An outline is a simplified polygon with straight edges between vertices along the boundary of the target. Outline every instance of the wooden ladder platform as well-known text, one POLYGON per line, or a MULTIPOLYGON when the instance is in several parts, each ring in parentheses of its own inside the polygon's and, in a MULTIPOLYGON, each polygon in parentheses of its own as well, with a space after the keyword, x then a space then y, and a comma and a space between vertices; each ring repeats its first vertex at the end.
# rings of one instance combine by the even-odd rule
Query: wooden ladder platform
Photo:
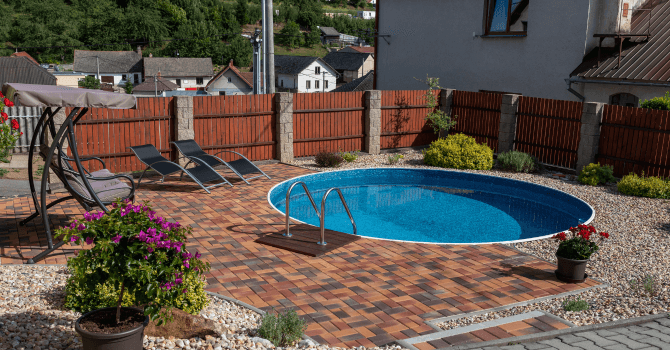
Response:
POLYGON ((324 246, 316 244, 320 241, 320 228, 304 224, 297 224, 291 225, 290 230, 292 237, 286 237, 282 235, 286 231, 283 227, 281 231, 271 233, 257 239, 255 242, 298 253, 316 257, 329 253, 348 244, 359 240, 361 236, 325 229, 325 240, 328 244, 324 246))

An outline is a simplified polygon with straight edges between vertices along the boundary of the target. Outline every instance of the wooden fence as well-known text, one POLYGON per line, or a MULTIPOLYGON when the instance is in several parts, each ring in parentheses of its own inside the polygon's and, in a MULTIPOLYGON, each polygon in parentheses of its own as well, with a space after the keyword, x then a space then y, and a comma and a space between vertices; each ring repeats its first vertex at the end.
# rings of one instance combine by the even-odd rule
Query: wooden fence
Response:
POLYGON ((541 162, 568 168, 575 168, 577 160, 577 152, 579 143, 580 125, 583 103, 575 102, 526 97, 521 96, 519 100, 517 114, 517 123, 516 136, 514 141, 516 150, 528 153, 538 158, 541 162))
POLYGON ((365 129, 364 125, 365 109, 364 92, 339 92, 337 93, 301 93, 293 95, 293 118, 294 156, 299 157, 315 155, 321 151, 333 152, 362 150, 363 146, 365 129))
POLYGON ((452 116, 456 122, 456 124, 450 133, 462 133, 474 137, 478 143, 485 143, 496 152, 498 147, 498 136, 500 120, 500 112, 502 100, 502 95, 498 94, 459 91, 454 91, 451 108, 452 116))
POLYGON ((670 176, 670 164, 669 160, 670 144, 670 111, 660 111, 640 108, 604 105, 599 144, 599 152, 596 158, 601 164, 608 164, 613 166, 615 176, 619 177, 633 173, 666 177, 670 176))
MULTIPOLYGON (((426 102, 424 98, 425 91, 382 91, 381 106, 381 124, 382 128, 381 133, 381 149, 390 149, 402 147, 408 147, 425 145, 437 139, 436 135, 425 119, 426 115, 431 111, 426 106, 426 102)), ((435 90, 434 92, 439 102, 439 90, 435 90)))

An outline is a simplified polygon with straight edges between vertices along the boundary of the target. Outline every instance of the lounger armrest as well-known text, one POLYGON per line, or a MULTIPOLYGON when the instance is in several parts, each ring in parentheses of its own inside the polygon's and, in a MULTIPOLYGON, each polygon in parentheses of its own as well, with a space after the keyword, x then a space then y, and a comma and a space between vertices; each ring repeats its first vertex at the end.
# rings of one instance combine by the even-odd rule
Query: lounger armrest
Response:
POLYGON ((234 153, 238 155, 244 159, 248 161, 249 161, 245 156, 239 153, 234 151, 233 151, 224 150, 220 151, 214 154, 217 155, 224 152, 234 153))

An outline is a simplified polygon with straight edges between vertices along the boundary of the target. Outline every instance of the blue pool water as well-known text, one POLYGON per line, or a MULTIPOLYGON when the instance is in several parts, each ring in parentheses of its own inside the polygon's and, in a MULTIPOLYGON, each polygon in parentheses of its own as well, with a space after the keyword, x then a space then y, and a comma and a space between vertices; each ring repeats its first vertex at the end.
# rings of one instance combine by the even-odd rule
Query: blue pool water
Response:
MULTIPOLYGON (((485 243, 527 240, 545 237, 592 220, 594 211, 588 204, 575 197, 560 191, 526 182, 477 174, 439 170, 397 169, 362 169, 319 173, 295 178, 278 184, 268 193, 268 201, 283 214, 285 210, 286 191, 291 184, 298 181, 305 181, 320 211, 321 199, 328 188, 337 187, 341 189, 357 225, 359 235, 373 238, 432 243, 485 243)), ((331 192, 327 199, 325 226, 329 229, 353 234, 353 228, 336 192, 331 192)), ((319 227, 319 219, 301 186, 297 186, 292 191, 290 205, 290 216, 294 219, 319 227)))

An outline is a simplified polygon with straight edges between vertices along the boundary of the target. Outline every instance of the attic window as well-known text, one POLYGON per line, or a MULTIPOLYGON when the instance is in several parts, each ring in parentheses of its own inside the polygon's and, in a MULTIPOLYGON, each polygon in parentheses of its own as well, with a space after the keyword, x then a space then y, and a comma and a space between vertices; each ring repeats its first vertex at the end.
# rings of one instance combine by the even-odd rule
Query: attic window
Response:
POLYGON ((228 77, 228 83, 231 83, 232 82, 232 78, 230 77, 228 77))
POLYGON ((527 31, 527 13, 529 0, 487 0, 485 29, 487 35, 526 35, 527 31))
POLYGON ((315 67, 315 74, 317 74, 317 75, 321 73, 321 71, 320 67, 315 67))

